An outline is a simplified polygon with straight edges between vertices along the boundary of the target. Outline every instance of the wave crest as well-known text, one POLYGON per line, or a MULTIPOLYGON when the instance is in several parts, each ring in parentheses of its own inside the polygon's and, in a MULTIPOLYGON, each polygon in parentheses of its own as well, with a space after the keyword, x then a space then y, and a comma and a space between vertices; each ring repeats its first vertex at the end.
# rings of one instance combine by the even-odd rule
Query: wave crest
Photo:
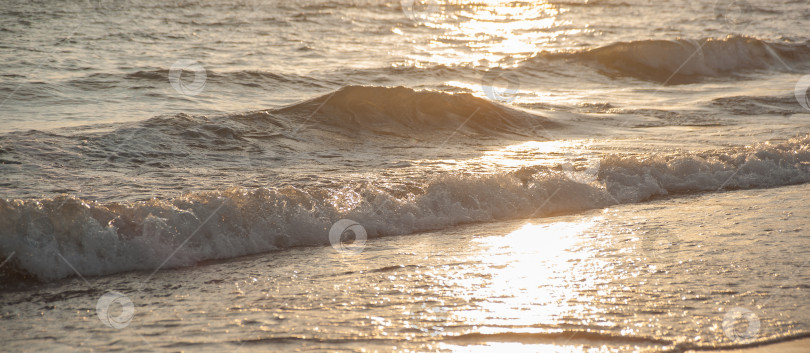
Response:
POLYGON ((542 59, 566 59, 586 64, 595 63, 609 76, 626 76, 670 84, 683 84, 699 82, 708 77, 726 77, 750 71, 768 69, 791 72, 807 66, 810 61, 810 45, 806 44, 770 43, 756 38, 744 36, 730 36, 723 39, 688 40, 684 39, 670 40, 645 40, 614 43, 603 47, 570 53, 541 54, 542 59))
POLYGON ((290 106, 272 111, 272 113, 314 120, 321 123, 348 129, 370 131, 385 135, 409 136, 436 133, 445 135, 449 132, 474 133, 487 135, 501 133, 536 136, 540 136, 542 130, 556 125, 545 118, 465 93, 452 94, 435 91, 419 91, 403 87, 347 86, 332 93, 290 106))

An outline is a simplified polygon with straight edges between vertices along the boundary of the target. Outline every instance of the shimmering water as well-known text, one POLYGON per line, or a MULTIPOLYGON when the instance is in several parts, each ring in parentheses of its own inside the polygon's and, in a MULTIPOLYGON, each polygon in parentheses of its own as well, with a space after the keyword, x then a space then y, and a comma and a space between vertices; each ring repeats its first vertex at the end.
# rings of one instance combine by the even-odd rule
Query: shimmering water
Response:
POLYGON ((0 11, 0 239, 4 339, 10 350, 325 350, 578 351, 675 350, 757 344, 810 333, 807 305, 806 183, 810 180, 810 38, 806 33, 810 9, 804 1, 420 1, 346 0, 262 1, 43 0, 7 2, 0 11))
MULTIPOLYGON (((179 270, 136 273, 66 281, 3 293, 3 323, 12 350, 116 350, 270 351, 291 350, 356 351, 365 350, 398 351, 677 351, 766 340, 809 332, 808 288, 806 224, 806 186, 731 192, 610 208, 572 216, 467 226, 409 236, 370 240, 361 254, 345 254, 328 247, 301 248, 179 270), (123 317, 120 330, 103 324, 97 316, 96 303, 109 289, 123 294, 133 304, 133 315, 123 317), (734 313, 753 315, 734 318, 734 313)), ((122 315, 122 308, 114 303, 109 311, 113 321, 122 315)))

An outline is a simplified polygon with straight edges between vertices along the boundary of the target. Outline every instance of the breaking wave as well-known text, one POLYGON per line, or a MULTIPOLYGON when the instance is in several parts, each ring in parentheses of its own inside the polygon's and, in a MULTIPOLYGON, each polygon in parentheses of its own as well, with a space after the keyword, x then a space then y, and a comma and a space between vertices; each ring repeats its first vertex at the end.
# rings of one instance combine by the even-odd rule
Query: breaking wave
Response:
POLYGON ((190 266, 205 260, 230 258, 291 247, 329 244, 328 231, 334 222, 346 218, 359 222, 371 237, 407 234, 440 229, 466 223, 539 217, 578 212, 620 203, 638 202, 669 195, 778 186, 810 182, 810 138, 810 134, 781 143, 679 155, 608 156, 600 160, 598 171, 535 166, 513 172, 488 175, 441 174, 405 188, 395 189, 382 183, 357 182, 342 186, 270 187, 251 189, 232 187, 218 191, 193 193, 173 199, 132 202, 90 202, 66 195, 38 200, 0 200, 0 255, 7 261, 0 276, 11 279, 30 278, 46 281, 72 276, 77 272, 85 276, 168 267, 190 266))

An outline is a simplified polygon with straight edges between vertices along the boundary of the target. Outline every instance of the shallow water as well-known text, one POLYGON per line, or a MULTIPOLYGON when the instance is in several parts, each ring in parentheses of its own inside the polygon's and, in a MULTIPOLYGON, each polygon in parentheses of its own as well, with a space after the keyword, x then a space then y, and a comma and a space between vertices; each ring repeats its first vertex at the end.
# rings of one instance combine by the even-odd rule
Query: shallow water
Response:
MULTIPOLYGON (((4 336, 15 337, 6 348, 34 350, 70 349, 127 350, 262 351, 291 349, 341 351, 379 350, 422 351, 653 351, 728 346, 808 333, 808 288, 806 222, 808 211, 804 199, 808 186, 731 192, 613 207, 577 215, 465 226, 401 237, 388 237, 369 241, 361 254, 338 252, 330 247, 300 248, 205 265, 188 269, 138 272, 83 280, 79 278, 3 293, 4 336), (101 324, 95 308, 101 294, 115 290, 133 303, 133 314, 120 321, 120 329, 101 324), (735 319, 736 312, 754 315, 735 319)), ((109 312, 114 321, 122 309, 113 304, 109 312)))
POLYGON ((537 350, 676 350, 757 343, 809 334, 806 295, 806 186, 810 178, 810 39, 805 32, 810 9, 803 1, 444 1, 324 0, 286 1, 14 0, 0 10, 0 261, 0 298, 4 303, 4 326, 11 350, 98 349, 220 350, 224 349, 537 350), (123 329, 95 314, 114 300, 133 303, 134 317, 121 313, 123 329), (755 326, 723 327, 741 320, 755 326))

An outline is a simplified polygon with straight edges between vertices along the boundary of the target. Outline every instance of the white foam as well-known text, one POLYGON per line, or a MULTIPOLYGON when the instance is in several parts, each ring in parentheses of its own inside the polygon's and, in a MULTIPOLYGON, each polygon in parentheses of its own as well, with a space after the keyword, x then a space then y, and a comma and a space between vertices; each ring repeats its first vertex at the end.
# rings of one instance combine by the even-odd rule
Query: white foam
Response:
POLYGON ((14 255, 5 271, 18 270, 45 281, 72 276, 76 271, 84 276, 111 274, 124 271, 188 266, 204 260, 229 258, 294 246, 329 244, 329 229, 334 222, 346 218, 359 222, 371 238, 440 229, 464 223, 537 217, 604 207, 617 203, 637 202, 660 196, 732 189, 766 187, 810 182, 810 135, 778 145, 763 145, 690 155, 625 157, 609 155, 601 161, 597 179, 571 176, 572 171, 540 168, 526 172, 478 176, 446 174, 431 179, 407 197, 396 197, 381 187, 353 185, 338 189, 284 187, 280 188, 248 190, 233 188, 219 192, 192 194, 169 201, 158 200, 125 204, 88 203, 66 196, 38 201, 0 201, 0 252, 4 258, 14 255))

